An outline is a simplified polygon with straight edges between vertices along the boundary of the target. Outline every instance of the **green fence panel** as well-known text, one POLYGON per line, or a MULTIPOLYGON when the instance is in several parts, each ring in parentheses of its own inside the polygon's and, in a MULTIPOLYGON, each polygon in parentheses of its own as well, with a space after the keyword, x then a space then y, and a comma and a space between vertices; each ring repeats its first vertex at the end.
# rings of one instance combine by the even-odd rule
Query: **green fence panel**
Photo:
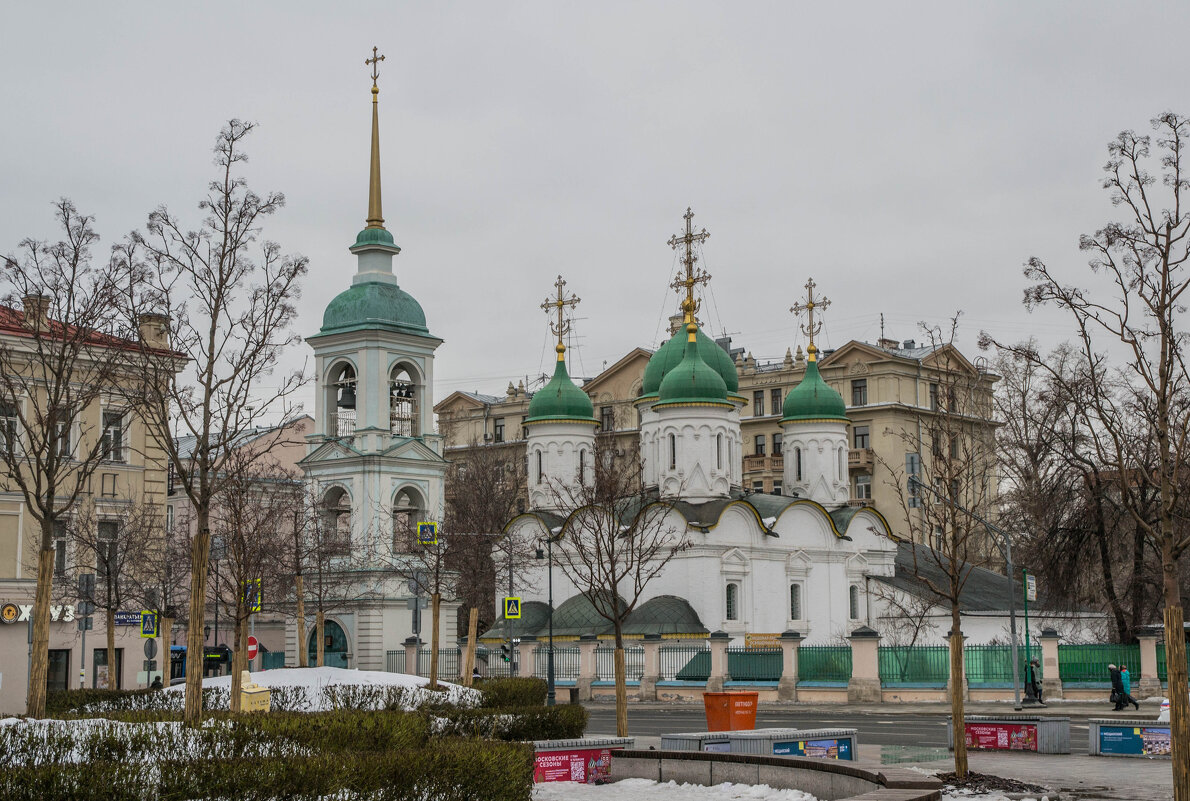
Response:
POLYGON ((782 650, 778 648, 728 648, 728 671, 732 681, 777 681, 781 678, 782 666, 782 650))
MULTIPOLYGON (((1163 642, 1156 645, 1157 655, 1157 670, 1159 680, 1163 683, 1168 683, 1168 669, 1166 645, 1163 642)), ((1190 648, 1187 648, 1187 654, 1188 670, 1190 670, 1190 648)), ((1131 664, 1130 666, 1130 672, 1132 672, 1131 664)))
MULTIPOLYGON (((1013 678, 1011 645, 974 645, 964 647, 964 668, 969 687, 1002 688, 1013 688, 1013 678)), ((1026 651, 1023 646, 1018 646, 1018 679, 1023 685, 1026 674, 1025 667, 1027 663, 1026 651)), ((1030 653, 1035 658, 1040 659, 1040 650, 1035 647, 1030 653)))
POLYGON ((282 650, 277 652, 265 652, 261 654, 261 670, 267 670, 281 668, 285 667, 286 661, 285 654, 282 650))
POLYGON ((913 685, 946 686, 949 676, 949 648, 945 646, 890 646, 879 648, 878 654, 879 664, 879 675, 883 686, 902 686, 913 685))
POLYGON ((850 646, 802 646, 798 647, 798 682, 824 682, 845 683, 850 680, 852 671, 852 655, 850 646))
POLYGON ((705 682, 710 678, 711 658, 709 650, 701 650, 694 653, 676 674, 675 679, 682 681, 692 681, 705 682))
POLYGON ((1111 664, 1128 666, 1133 682, 1140 678, 1140 645, 1110 644, 1092 644, 1090 645, 1059 645, 1059 674, 1063 683, 1089 683, 1107 685, 1111 681, 1107 665, 1111 664))
POLYGON ((705 647, 693 646, 661 646, 660 651, 660 681, 684 680, 705 682, 709 678, 710 666, 709 650, 705 647))

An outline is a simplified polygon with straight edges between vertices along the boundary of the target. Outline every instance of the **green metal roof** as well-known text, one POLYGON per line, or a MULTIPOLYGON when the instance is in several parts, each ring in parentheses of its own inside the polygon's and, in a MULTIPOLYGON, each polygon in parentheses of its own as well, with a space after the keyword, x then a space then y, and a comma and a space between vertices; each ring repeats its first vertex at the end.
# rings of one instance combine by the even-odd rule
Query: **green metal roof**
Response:
MULTIPOLYGON (((687 336, 684 328, 680 328, 649 360, 642 379, 641 397, 656 395, 659 391, 661 383, 669 371, 678 365, 684 357, 687 336)), ((699 329, 696 334, 699 355, 704 363, 713 369, 725 383, 727 393, 738 393, 738 376, 735 366, 727 352, 699 329)))
POLYGON ((354 244, 352 249, 370 245, 381 245, 393 248, 399 252, 400 248, 394 244, 394 239, 391 233, 387 229, 370 227, 360 231, 354 244))
MULTIPOLYGON (((334 298, 326 308, 321 333, 325 334, 348 330, 369 329, 386 329, 421 335, 429 335, 424 312, 419 303, 410 295, 391 283, 369 281, 355 284, 334 298)), ((364 229, 375 231, 383 229, 364 229)))
POLYGON ((625 622, 624 633, 630 635, 661 634, 687 634, 695 636, 704 636, 710 631, 702 623, 697 613, 684 598, 671 595, 663 595, 649 599, 632 612, 625 622))
POLYGON ((701 356, 697 339, 697 328, 691 338, 688 334, 682 360, 665 374, 658 389, 658 406, 672 404, 716 402, 726 404, 728 391, 725 381, 701 356))
MULTIPOLYGON (((540 601, 524 601, 521 605, 521 618, 512 621, 512 632, 516 637, 527 636, 535 636, 547 627, 550 608, 548 604, 540 601)), ((481 640, 502 640, 508 638, 508 622, 502 615, 489 629, 477 638, 481 640)))
POLYGON ((573 383, 568 374, 564 360, 560 352, 553 377, 545 387, 534 394, 530 403, 525 423, 557 421, 576 421, 596 423, 593 412, 593 404, 589 396, 573 383))
POLYGON ((788 393, 783 405, 783 422, 825 419, 847 421, 845 404, 840 394, 829 386, 821 377, 816 361, 809 361, 805 374, 798 386, 788 393))

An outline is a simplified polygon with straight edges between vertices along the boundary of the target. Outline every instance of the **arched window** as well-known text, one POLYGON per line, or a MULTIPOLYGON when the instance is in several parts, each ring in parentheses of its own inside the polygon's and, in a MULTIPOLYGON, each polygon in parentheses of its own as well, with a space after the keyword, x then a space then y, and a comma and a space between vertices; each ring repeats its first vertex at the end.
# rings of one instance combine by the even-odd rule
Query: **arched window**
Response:
POLYGON ((676 468, 676 437, 673 433, 668 435, 669 453, 669 465, 671 470, 676 468))
POLYGON ((355 433, 357 414, 357 376, 354 367, 347 362, 332 367, 331 378, 327 388, 327 424, 326 435, 330 437, 343 438, 351 438, 355 433))
POLYGON ((536 452, 536 483, 540 485, 543 483, 545 475, 544 473, 543 456, 542 452, 539 448, 536 452))
POLYGON ((739 585, 733 582, 726 585, 725 598, 726 619, 731 621, 738 620, 739 616, 738 601, 739 585))
POLYGON ((797 583, 790 584, 790 620, 799 620, 802 618, 801 611, 801 585, 797 583))
POLYGON ((856 585, 851 585, 849 589, 849 618, 852 620, 860 620, 860 598, 859 587, 856 585))
POLYGON ((838 450, 839 464, 837 478, 840 480, 847 475, 847 452, 845 447, 840 447, 839 452, 838 450))
POLYGON ((723 469, 723 434, 717 434, 716 439, 716 453, 717 469, 723 469))
POLYGON ((344 553, 349 550, 351 541, 351 501, 346 491, 341 487, 332 487, 324 493, 320 506, 319 525, 316 534, 318 548, 327 553, 344 553))
POLYGON ((795 480, 800 482, 803 478, 802 453, 802 450, 799 446, 794 448, 795 468, 795 480))
POLYGON ((393 547, 396 552, 409 552, 415 549, 417 523, 424 521, 427 516, 425 505, 420 494, 411 487, 406 487, 399 492, 394 499, 392 511, 393 525, 393 547))
POLYGON ((390 375, 390 431, 394 436, 413 437, 420 435, 418 419, 419 410, 418 405, 420 389, 411 370, 399 364, 394 366, 390 375))
POLYGON ((578 481, 580 485, 585 485, 585 473, 586 451, 585 449, 579 449, 578 454, 578 481))

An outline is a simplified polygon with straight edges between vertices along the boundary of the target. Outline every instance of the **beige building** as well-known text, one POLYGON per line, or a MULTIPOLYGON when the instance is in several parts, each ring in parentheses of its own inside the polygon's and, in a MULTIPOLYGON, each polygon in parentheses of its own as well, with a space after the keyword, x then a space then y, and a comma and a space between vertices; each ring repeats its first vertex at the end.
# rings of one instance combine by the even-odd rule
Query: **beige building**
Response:
MULTIPOLYGON (((929 459, 942 445, 938 431, 942 416, 949 431, 960 418, 965 445, 947 435, 946 448, 985 449, 990 464, 993 428, 992 393, 996 377, 980 362, 971 362, 951 346, 923 346, 910 341, 882 340, 875 345, 852 340, 838 349, 822 351, 819 366, 823 379, 845 399, 848 417, 850 504, 884 509, 893 534, 906 537, 909 527, 905 517, 922 503, 908 491, 906 470, 919 469, 914 459, 929 459), (952 398, 951 409, 962 407, 962 415, 945 414, 945 399, 952 398)), ((743 446, 743 489, 761 493, 779 493, 784 462, 781 421, 784 398, 803 378, 806 363, 800 349, 779 362, 760 363, 725 339, 718 342, 736 362, 740 394, 748 401, 740 413, 743 446)), ((504 397, 456 391, 434 407, 446 442, 446 455, 473 447, 515 448, 524 454, 524 424, 532 393, 510 384, 504 397)), ((614 432, 627 445, 637 441, 640 423, 635 400, 640 395, 643 373, 652 352, 638 347, 595 377, 580 384, 593 401, 600 433, 614 432)), ((987 471, 993 484, 978 494, 982 498, 995 498, 994 471, 987 471)))
MULTIPOLYGON (((103 458, 78 503, 72 525, 95 525, 93 541, 101 548, 109 538, 113 549, 119 547, 121 522, 133 515, 158 520, 160 542, 164 545, 164 517, 161 513, 166 494, 166 458, 140 418, 126 407, 114 389, 95 398, 76 418, 69 434, 59 434, 60 447, 72 458, 89 452, 99 444, 103 458)), ((0 713, 24 713, 27 697, 32 611, 37 575, 40 529, 13 480, 0 482, 0 713)), ((109 674, 103 613, 97 612, 84 641, 80 628, 77 590, 79 573, 97 574, 100 561, 95 550, 80 546, 64 527, 56 538, 50 630, 48 686, 52 689, 104 686, 109 674)), ((115 685, 125 688, 146 687, 156 673, 147 672, 137 604, 116 618, 116 664, 111 672, 115 685)), ((45 298, 27 298, 24 311, 0 306, 0 340, 17 354, 31 336, 42 336, 56 324, 45 321, 45 298), (27 322, 38 313, 33 303, 40 302, 41 330, 27 322)), ((7 447, 21 448, 38 439, 22 429, 21 421, 34 419, 45 400, 17 397, 0 401, 0 420, 7 447)), ((125 356, 138 350, 136 343, 97 336, 90 351, 99 359, 111 359, 110 348, 117 348, 125 356)), ((152 347, 165 347, 165 334, 161 319, 154 318, 141 327, 141 339, 152 347)))

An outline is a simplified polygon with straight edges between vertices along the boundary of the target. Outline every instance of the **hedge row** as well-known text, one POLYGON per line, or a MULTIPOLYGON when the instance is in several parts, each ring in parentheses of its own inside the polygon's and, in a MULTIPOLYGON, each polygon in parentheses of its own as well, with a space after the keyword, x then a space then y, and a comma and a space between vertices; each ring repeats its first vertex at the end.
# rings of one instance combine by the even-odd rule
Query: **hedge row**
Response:
POLYGON ((511 741, 523 741, 582 738, 590 715, 584 707, 577 705, 559 705, 551 707, 539 706, 503 709, 460 709, 434 713, 432 733, 441 736, 475 737, 511 741))
POLYGON ((473 686, 483 694, 483 700, 481 706, 489 708, 520 708, 532 706, 544 706, 547 694, 547 683, 544 679, 529 677, 511 677, 480 680, 473 686))
POLYGON ((433 748, 377 752, 350 752, 255 759, 198 760, 181 763, 137 764, 102 762, 64 765, 52 769, 28 767, 0 771, 0 796, 8 801, 41 801, 68 797, 80 801, 163 801, 176 799, 233 798, 254 801, 362 796, 379 801, 472 801, 480 798, 495 801, 529 801, 532 786, 533 764, 531 747, 519 744, 462 740, 437 742, 433 748))

